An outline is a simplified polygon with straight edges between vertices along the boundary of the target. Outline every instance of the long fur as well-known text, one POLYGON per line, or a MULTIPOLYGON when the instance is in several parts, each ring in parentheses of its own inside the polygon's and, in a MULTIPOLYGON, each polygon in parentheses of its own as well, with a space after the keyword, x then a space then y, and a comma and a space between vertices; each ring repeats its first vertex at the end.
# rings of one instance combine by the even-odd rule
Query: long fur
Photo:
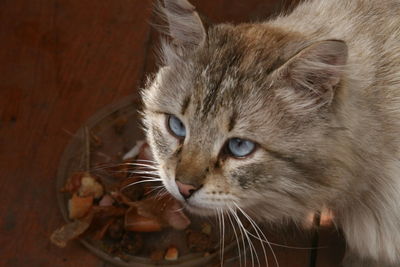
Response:
POLYGON ((232 210, 235 203, 258 220, 280 222, 288 220, 301 221, 311 211, 316 211, 325 206, 334 211, 336 223, 343 229, 348 245, 344 265, 349 266, 387 267, 400 266, 400 120, 400 2, 396 0, 313 0, 303 2, 291 13, 260 23, 234 25, 222 24, 204 28, 198 15, 186 0, 168 0, 164 9, 173 41, 164 41, 161 49, 162 65, 159 72, 151 79, 143 92, 145 125, 148 139, 159 166, 164 185, 172 194, 181 199, 175 180, 193 176, 202 187, 185 202, 189 210, 206 215, 216 210, 232 210), (224 153, 227 140, 234 137, 249 139, 259 144, 257 150, 245 159, 235 159, 224 153), (187 135, 183 142, 172 136, 166 123, 169 113, 177 116, 186 127, 187 135))

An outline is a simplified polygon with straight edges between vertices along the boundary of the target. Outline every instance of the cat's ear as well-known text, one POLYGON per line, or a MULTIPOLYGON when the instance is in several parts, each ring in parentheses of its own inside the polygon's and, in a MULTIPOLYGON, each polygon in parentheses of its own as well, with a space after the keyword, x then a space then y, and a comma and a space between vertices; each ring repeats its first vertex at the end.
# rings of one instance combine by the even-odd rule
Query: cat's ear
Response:
POLYGON ((206 37, 206 33, 205 28, 200 18, 199 14, 195 11, 195 7, 186 0, 164 0, 164 7, 161 8, 163 12, 168 23, 168 33, 173 40, 174 45, 184 49, 192 49, 201 45, 205 41, 206 37))
POLYGON ((317 42, 305 48, 292 57, 282 66, 276 72, 279 80, 283 81, 284 86, 277 93, 280 97, 287 101, 292 102, 300 108, 307 109, 315 109, 331 103, 335 94, 335 90, 340 83, 344 72, 347 59, 347 46, 345 42, 340 40, 327 40, 317 42))

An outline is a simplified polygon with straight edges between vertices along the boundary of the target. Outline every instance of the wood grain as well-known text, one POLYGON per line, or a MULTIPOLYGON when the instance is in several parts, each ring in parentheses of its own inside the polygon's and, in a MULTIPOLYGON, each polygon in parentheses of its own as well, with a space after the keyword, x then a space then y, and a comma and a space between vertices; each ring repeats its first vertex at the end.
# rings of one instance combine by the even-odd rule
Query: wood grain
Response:
POLYGON ((100 108, 118 99, 136 92, 137 83, 141 78, 150 28, 148 22, 152 7, 152 2, 138 0, 92 1, 56 0, 18 1, 1 1, 1 28, 0 71, 1 79, 0 90, 1 94, 0 157, 1 184, 0 235, 0 266, 99 266, 103 263, 76 242, 64 250, 57 249, 49 243, 48 238, 51 232, 63 222, 55 200, 55 176, 60 156, 72 133, 100 108))

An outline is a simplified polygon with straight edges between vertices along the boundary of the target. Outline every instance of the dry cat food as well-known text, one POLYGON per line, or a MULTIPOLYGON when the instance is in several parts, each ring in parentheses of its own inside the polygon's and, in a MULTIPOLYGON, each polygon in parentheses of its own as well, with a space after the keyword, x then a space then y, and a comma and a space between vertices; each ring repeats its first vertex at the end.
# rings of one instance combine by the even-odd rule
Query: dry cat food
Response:
POLYGON ((144 257, 157 261, 165 260, 171 261, 179 259, 180 255, 195 252, 208 255, 216 250, 212 237, 213 226, 206 221, 193 223, 183 211, 182 205, 162 188, 161 183, 152 181, 151 166, 147 164, 152 161, 148 146, 145 142, 138 142, 138 145, 127 154, 124 161, 120 164, 115 164, 111 167, 102 167, 102 170, 107 169, 112 175, 112 183, 103 183, 102 176, 89 172, 75 172, 67 180, 61 191, 68 195, 68 215, 70 222, 55 231, 51 236, 51 241, 59 247, 65 247, 68 241, 81 237, 88 239, 110 255, 123 259, 128 255, 144 257))

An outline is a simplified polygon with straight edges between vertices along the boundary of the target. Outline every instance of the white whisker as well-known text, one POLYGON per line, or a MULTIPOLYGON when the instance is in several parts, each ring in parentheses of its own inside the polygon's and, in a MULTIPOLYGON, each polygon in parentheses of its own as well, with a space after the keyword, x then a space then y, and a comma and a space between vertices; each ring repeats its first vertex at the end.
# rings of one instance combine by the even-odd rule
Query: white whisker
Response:
POLYGON ((176 212, 180 212, 184 210, 184 207, 180 208, 172 211, 176 212))
POLYGON ((153 160, 138 159, 137 159, 133 161, 142 162, 147 162, 151 163, 156 164, 157 162, 153 160))
MULTIPOLYGON (((237 208, 246 218, 250 223, 255 231, 258 237, 258 238, 261 242, 263 241, 260 236, 260 232, 263 237, 265 242, 269 247, 271 251, 275 261, 277 267, 279 267, 279 263, 277 259, 276 255, 270 243, 263 232, 260 228, 249 215, 245 212, 234 202, 234 204, 237 208)), ((263 245, 263 249, 264 251, 264 247, 263 245)))
POLYGON ((134 185, 142 183, 151 182, 158 182, 161 180, 157 179, 145 179, 147 180, 142 180, 126 185, 120 189, 123 190, 134 185))
POLYGON ((153 192, 157 190, 162 190, 160 189, 164 188, 164 185, 160 185, 156 186, 151 186, 152 189, 146 194, 151 194, 153 192))
MULTIPOLYGON (((269 266, 269 264, 267 254, 265 248, 264 243, 259 233, 259 230, 264 237, 266 239, 265 235, 263 233, 252 219, 240 209, 236 203, 234 201, 234 204, 243 214, 247 219, 250 223, 254 230, 257 236, 256 239, 259 240, 262 248, 265 260, 267 267, 269 266)), ((250 235, 256 237, 249 232, 248 232, 250 235)), ((274 254, 272 248, 270 248, 273 254, 274 254)), ((276 265, 279 267, 279 264, 276 265)), ((268 240, 267 243, 269 244, 268 240)))
MULTIPOLYGON (((252 263, 252 266, 254 266, 254 254, 257 254, 255 248, 248 235, 248 232, 242 223, 237 213, 236 208, 232 214, 233 214, 236 219, 238 223, 239 226, 243 229, 243 233, 246 238, 247 241, 249 245, 250 250, 250 254, 252 263)), ((259 261, 258 260, 259 265, 260 265, 259 261)), ((258 257, 256 258, 258 259, 258 257)))
POLYGON ((218 209, 216 209, 214 210, 216 219, 217 219, 219 232, 219 237, 220 243, 219 241, 220 257, 220 262, 222 265, 222 253, 221 248, 222 248, 221 244, 222 240, 222 225, 220 215, 220 210, 218 209))
POLYGON ((137 176, 133 178, 138 178, 142 180, 146 180, 147 182, 147 180, 162 181, 162 179, 158 177, 144 176, 137 176))
POLYGON ((162 189, 156 194, 155 199, 160 199, 169 193, 168 192, 166 189, 167 188, 164 188, 162 189))
POLYGON ((221 210, 217 209, 218 219, 219 224, 219 228, 220 244, 220 265, 222 266, 223 259, 222 244, 222 224, 221 220, 220 211, 221 210))
MULTIPOLYGON (((143 174, 147 175, 151 175, 155 176, 160 177, 160 176, 158 172, 144 171, 128 171, 125 173, 134 174, 139 174, 139 175, 143 174)), ((162 178, 158 178, 160 179, 162 178)))
POLYGON ((140 167, 148 168, 157 170, 158 168, 152 165, 149 165, 141 163, 135 163, 128 162, 120 164, 121 166, 125 165, 129 166, 140 167))
POLYGON ((244 235, 243 230, 238 221, 238 219, 235 215, 233 209, 230 207, 228 207, 239 228, 241 236, 242 243, 243 247, 243 252, 244 266, 246 266, 247 260, 247 252, 246 254, 247 249, 246 248, 244 235))
POLYGON ((100 164, 91 168, 90 167, 90 171, 94 171, 108 169, 115 168, 123 166, 134 166, 152 169, 154 170, 158 170, 160 168, 158 168, 152 164, 146 164, 146 162, 134 163, 136 162, 126 162, 124 163, 108 163, 100 164))
POLYGON ((222 259, 221 266, 223 266, 224 260, 224 249, 225 241, 224 243, 225 239, 225 223, 223 211, 221 208, 221 213, 222 229, 222 250, 221 248, 222 252, 222 259))
POLYGON ((227 214, 229 220, 232 226, 234 233, 238 249, 239 259, 239 261, 240 267, 242 266, 241 251, 240 251, 241 249, 240 244, 236 230, 235 226, 233 222, 230 214, 230 209, 227 214))

